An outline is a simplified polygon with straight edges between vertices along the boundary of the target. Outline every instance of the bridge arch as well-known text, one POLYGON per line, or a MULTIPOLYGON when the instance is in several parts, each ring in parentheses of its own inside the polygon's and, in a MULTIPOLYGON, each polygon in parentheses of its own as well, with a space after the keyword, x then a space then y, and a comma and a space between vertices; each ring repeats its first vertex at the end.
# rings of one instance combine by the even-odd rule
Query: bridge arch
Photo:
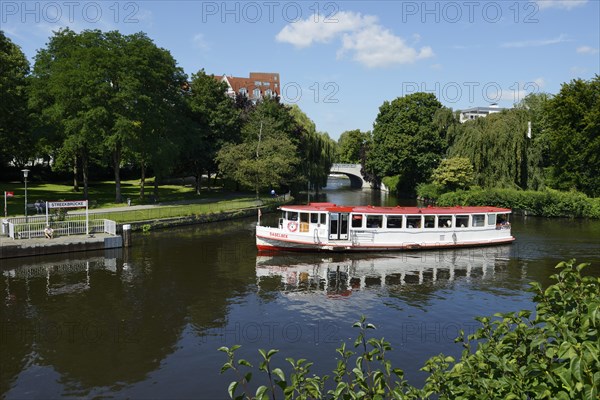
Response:
POLYGON ((351 187, 356 188, 372 188, 377 189, 386 190, 385 186, 377 187, 366 181, 362 175, 361 170, 361 164, 333 164, 330 171, 330 174, 341 174, 345 175, 349 177, 351 183, 351 187))

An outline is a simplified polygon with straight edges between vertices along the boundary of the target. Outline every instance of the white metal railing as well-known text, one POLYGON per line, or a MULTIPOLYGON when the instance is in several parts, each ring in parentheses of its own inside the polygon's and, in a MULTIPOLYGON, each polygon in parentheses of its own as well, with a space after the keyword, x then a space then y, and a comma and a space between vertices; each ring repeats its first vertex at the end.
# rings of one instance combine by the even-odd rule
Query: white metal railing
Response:
MULTIPOLYGON (((49 224, 53 231, 53 237, 61 236, 82 235, 96 233, 106 233, 116 235, 116 222, 111 220, 101 219, 90 220, 89 223, 84 220, 80 220, 54 221, 49 224)), ((8 236, 13 239, 43 238, 45 236, 44 232, 46 225, 45 217, 42 222, 14 223, 12 219, 8 222, 8 236)))
MULTIPOLYGON (((46 215, 39 214, 37 215, 31 215, 26 218, 25 216, 13 217, 8 218, 7 220, 15 224, 24 224, 28 222, 31 223, 42 223, 40 222, 46 223, 46 215)), ((71 215, 67 214, 61 218, 66 221, 77 220, 81 220, 81 215, 71 215)), ((57 216, 50 214, 48 218, 48 221, 53 223, 57 216)))

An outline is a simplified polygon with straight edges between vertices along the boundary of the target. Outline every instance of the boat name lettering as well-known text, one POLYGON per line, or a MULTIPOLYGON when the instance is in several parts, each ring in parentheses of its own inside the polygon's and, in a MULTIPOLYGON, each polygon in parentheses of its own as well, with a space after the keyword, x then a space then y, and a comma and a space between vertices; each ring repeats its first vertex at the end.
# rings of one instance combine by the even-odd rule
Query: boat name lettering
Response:
POLYGON ((280 233, 270 232, 270 236, 275 237, 288 238, 288 235, 286 234, 280 233))

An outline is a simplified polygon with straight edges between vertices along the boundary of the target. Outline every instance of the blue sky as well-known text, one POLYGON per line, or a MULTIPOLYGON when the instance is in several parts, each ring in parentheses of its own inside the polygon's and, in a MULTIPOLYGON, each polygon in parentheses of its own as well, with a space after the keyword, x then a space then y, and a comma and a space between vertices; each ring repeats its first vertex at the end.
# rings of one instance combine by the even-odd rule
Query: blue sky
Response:
POLYGON ((281 77, 284 103, 297 103, 316 124, 318 129, 337 139, 343 131, 352 129, 371 130, 379 108, 384 101, 419 91, 432 91, 444 105, 456 110, 495 103, 509 108, 530 92, 558 93, 561 84, 575 78, 589 79, 600 72, 600 0, 482 1, 121 1, 0 1, 0 28, 33 60, 36 50, 44 47, 53 31, 67 26, 76 31, 84 29, 118 30, 126 34, 143 31, 160 46, 169 50, 184 70, 190 75, 202 68, 208 73, 247 76, 249 72, 279 72, 281 77))

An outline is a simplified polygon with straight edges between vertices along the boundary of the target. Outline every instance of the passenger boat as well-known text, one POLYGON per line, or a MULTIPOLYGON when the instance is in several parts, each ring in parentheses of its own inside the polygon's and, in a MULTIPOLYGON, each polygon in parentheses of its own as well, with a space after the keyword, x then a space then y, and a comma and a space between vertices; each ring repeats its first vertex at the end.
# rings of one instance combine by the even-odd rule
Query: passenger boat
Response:
POLYGON ((400 207, 342 206, 331 203, 311 203, 307 205, 288 205, 280 207, 282 214, 277 227, 261 226, 259 213, 259 222, 256 227, 256 243, 259 250, 325 251, 340 252, 375 251, 389 251, 482 246, 504 244, 514 241, 509 220, 511 209, 484 206, 470 207, 400 207))

